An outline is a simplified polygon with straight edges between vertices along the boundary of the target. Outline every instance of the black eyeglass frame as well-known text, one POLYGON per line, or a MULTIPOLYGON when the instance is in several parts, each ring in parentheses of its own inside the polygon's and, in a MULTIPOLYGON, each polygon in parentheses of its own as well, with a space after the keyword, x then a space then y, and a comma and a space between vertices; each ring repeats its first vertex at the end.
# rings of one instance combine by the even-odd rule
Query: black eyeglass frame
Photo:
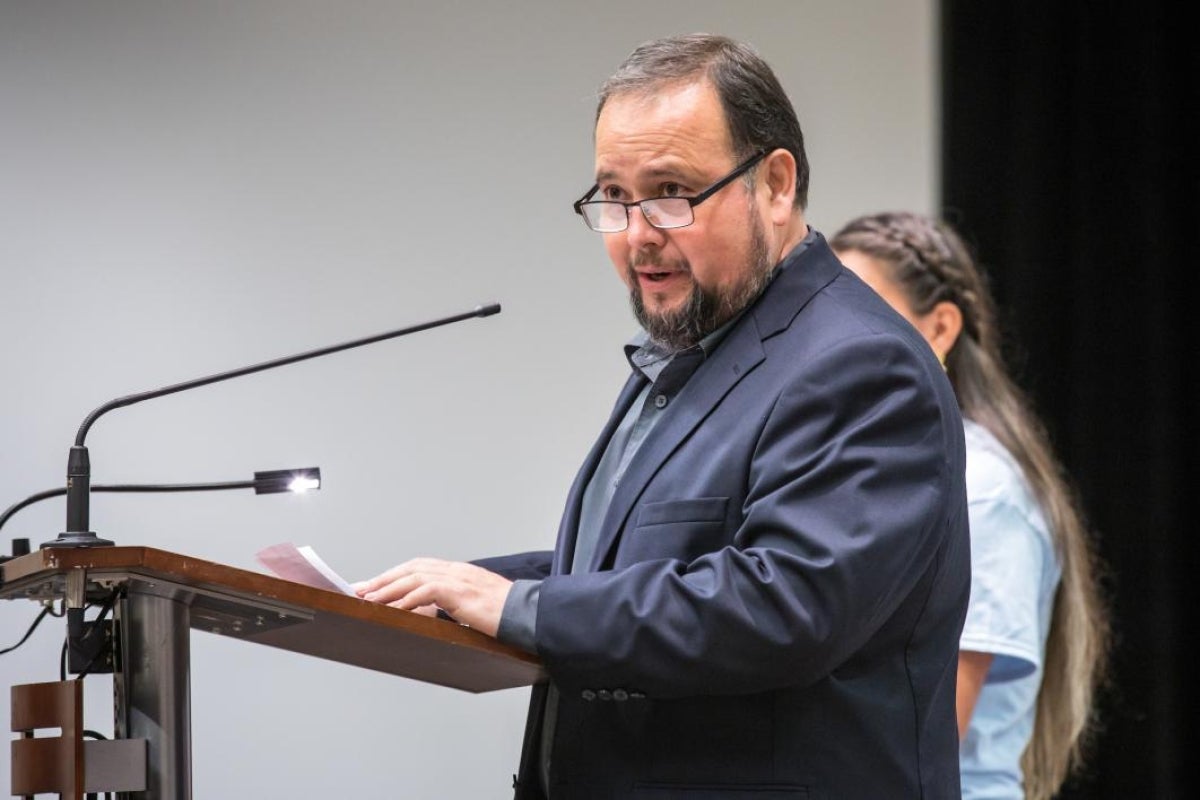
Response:
POLYGON ((620 201, 590 199, 599 188, 598 182, 583 196, 573 204, 574 212, 579 215, 590 230, 601 233, 617 233, 628 229, 629 212, 632 207, 637 206, 649 224, 653 227, 666 230, 682 228, 693 224, 695 219, 693 210, 690 221, 679 225, 656 225, 642 207, 642 203, 664 200, 687 200, 690 210, 710 197, 750 169, 769 154, 772 150, 764 149, 742 162, 729 173, 696 195, 690 197, 668 196, 660 196, 627 203, 620 201), (620 229, 608 231, 600 231, 592 227, 583 211, 585 205, 597 206, 602 204, 624 206, 626 224, 620 229))

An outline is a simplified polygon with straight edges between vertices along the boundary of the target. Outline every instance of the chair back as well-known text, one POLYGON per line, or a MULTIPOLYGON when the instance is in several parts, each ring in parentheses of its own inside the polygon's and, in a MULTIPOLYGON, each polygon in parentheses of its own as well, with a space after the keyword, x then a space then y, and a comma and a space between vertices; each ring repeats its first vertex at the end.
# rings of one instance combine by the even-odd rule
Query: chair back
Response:
POLYGON ((84 789, 84 757, 82 680, 69 680, 54 682, 11 686, 11 730, 22 735, 11 742, 11 793, 17 796, 30 796, 40 793, 57 793, 66 800, 81 800, 84 789), (59 735, 36 736, 37 730, 61 729, 59 735))

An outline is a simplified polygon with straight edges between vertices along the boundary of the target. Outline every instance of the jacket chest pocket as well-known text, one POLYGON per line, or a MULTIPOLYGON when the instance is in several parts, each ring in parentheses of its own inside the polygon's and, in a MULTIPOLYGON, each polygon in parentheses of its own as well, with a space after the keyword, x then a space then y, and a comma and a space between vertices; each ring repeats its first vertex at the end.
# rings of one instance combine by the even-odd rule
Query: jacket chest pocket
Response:
POLYGON ((646 503, 638 508, 632 527, 621 540, 617 557, 617 566, 649 560, 668 558, 689 562, 702 555, 715 551, 728 544, 733 533, 726 524, 728 497, 708 497, 646 503))

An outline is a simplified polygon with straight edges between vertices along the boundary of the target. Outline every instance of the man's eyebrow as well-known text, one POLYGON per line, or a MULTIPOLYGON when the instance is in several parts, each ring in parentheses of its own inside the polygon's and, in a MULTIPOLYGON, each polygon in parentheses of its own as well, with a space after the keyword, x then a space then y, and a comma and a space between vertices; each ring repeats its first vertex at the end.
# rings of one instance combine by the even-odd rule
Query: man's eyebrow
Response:
MULTIPOLYGON (((682 178, 686 177, 683 170, 675 166, 660 166, 650 168, 638 174, 638 179, 653 178, 682 178)), ((616 173, 611 170, 602 170, 595 175, 595 182, 599 183, 616 179, 616 173)))

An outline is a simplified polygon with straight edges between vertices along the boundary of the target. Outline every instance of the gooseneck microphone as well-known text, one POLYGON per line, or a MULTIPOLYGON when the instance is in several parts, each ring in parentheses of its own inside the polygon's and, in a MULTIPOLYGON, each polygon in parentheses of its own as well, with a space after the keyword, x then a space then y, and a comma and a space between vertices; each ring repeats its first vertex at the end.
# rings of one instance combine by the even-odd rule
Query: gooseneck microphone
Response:
POLYGON ((112 410, 167 395, 362 346, 473 318, 490 316, 501 312, 500 304, 493 303, 479 306, 470 311, 399 329, 227 371, 220 373, 114 399, 95 409, 85 418, 78 430, 74 444, 69 452, 66 489, 66 530, 55 539, 41 544, 40 548, 112 546, 114 542, 100 537, 89 529, 90 476, 91 472, 89 455, 85 443, 86 434, 99 417, 112 410))

